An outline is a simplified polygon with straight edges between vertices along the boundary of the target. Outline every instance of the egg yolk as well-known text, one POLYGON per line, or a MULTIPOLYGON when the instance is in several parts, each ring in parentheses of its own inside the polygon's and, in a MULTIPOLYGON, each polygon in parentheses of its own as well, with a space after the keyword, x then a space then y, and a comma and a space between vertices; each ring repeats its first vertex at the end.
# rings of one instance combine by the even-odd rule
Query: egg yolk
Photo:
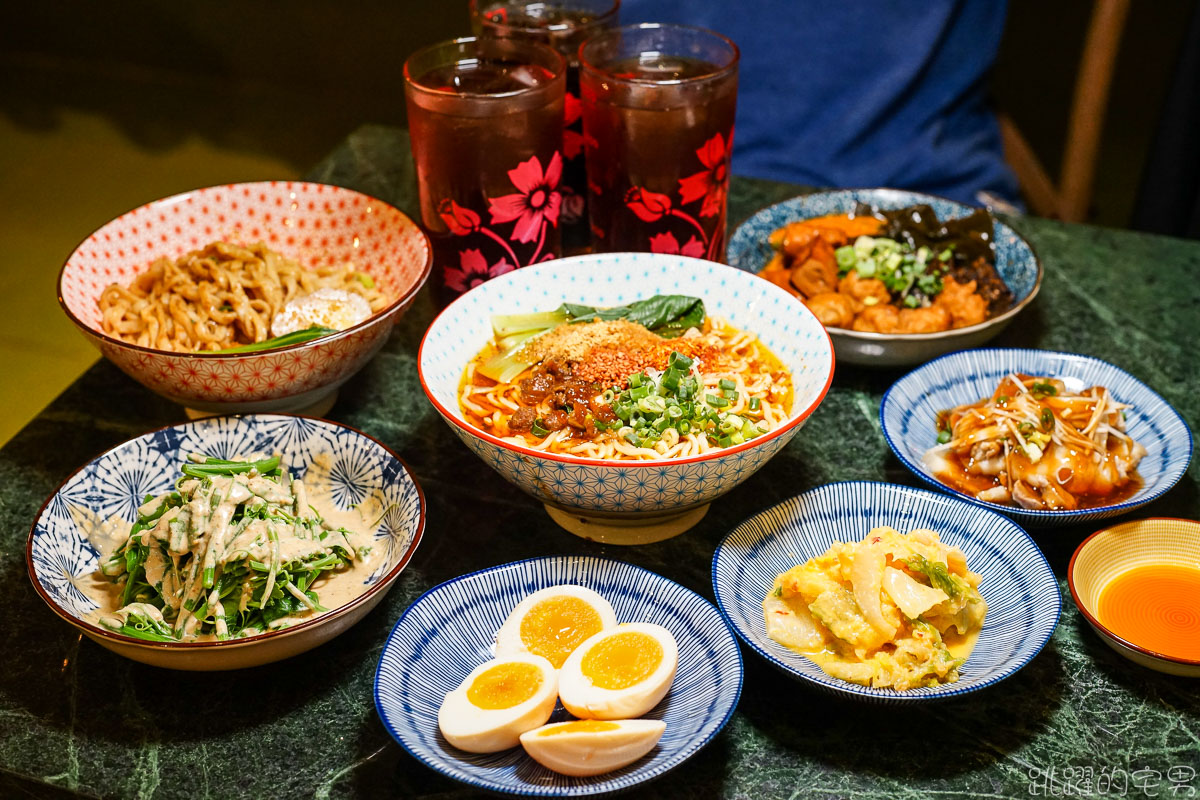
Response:
POLYGON ((615 722, 596 720, 576 720, 558 726, 547 728, 537 735, 542 736, 552 736, 573 733, 588 733, 615 730, 621 727, 615 722))
POLYGON ((603 638, 588 650, 581 663, 581 672, 597 687, 613 690, 624 689, 643 681, 655 671, 663 659, 663 648, 654 637, 638 632, 625 632, 603 638))
POLYGON ((473 705, 486 710, 494 710, 511 708, 531 698, 539 688, 543 679, 541 670, 532 664, 520 662, 499 664, 485 671, 476 677, 467 691, 467 698, 473 705))
POLYGON ((592 606, 583 600, 572 596, 557 596, 545 599, 532 606, 521 620, 520 629, 521 640, 529 652, 545 657, 556 669, 561 667, 572 652, 584 641, 604 628, 601 617, 592 606))

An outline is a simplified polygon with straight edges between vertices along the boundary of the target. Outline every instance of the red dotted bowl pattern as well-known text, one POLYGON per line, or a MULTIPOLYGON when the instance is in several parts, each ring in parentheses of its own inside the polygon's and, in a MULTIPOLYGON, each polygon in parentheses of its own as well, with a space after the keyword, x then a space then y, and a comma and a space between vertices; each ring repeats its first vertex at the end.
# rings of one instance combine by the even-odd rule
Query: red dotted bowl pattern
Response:
POLYGON ((68 316, 111 362, 155 392, 181 404, 212 411, 252 411, 285 410, 312 402, 313 398, 334 390, 358 370, 382 347, 391 330, 431 272, 431 253, 428 239, 413 221, 397 209, 368 195, 329 185, 298 182, 259 182, 208 187, 158 200, 120 216, 96 231, 70 255, 59 276, 59 302, 68 316), (269 247, 309 267, 347 262, 369 275, 394 299, 388 307, 357 326, 310 343, 254 354, 176 353, 133 345, 105 334, 100 327, 99 296, 110 283, 128 284, 161 256, 174 259, 219 239, 247 245, 262 240, 269 247))

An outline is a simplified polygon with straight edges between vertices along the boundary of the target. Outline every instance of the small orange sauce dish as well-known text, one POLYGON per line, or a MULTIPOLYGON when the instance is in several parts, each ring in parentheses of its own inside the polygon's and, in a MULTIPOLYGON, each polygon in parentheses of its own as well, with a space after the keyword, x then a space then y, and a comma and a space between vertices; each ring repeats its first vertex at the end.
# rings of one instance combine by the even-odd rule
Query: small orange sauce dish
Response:
POLYGON ((1173 675, 1200 677, 1200 522, 1169 518, 1153 518, 1126 522, 1100 530, 1085 539, 1073 554, 1068 569, 1068 581, 1074 602, 1095 631, 1117 652, 1142 666, 1173 675))

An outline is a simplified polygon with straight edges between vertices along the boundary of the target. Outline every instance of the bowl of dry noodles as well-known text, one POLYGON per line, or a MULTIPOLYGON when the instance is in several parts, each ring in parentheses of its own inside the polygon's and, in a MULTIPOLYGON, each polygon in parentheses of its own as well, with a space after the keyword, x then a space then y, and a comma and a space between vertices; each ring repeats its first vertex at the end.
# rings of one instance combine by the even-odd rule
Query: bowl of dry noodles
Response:
POLYGON ((156 393, 199 413, 305 412, 321 415, 333 404, 338 389, 378 351, 427 278, 431 267, 430 246, 421 229, 403 213, 378 199, 350 190, 323 184, 275 181, 207 187, 158 200, 115 218, 83 241, 71 254, 59 274, 59 304, 84 335, 120 369, 156 393))
POLYGON ((672 254, 613 253, 574 257, 514 271, 476 287, 448 306, 427 330, 418 359, 419 378, 430 401, 462 441, 499 474, 543 504, 557 524, 578 535, 613 544, 638 544, 675 536, 700 521, 712 501, 743 482, 788 443, 822 401, 832 381, 834 358, 831 340, 815 316, 776 285, 720 264, 672 254))

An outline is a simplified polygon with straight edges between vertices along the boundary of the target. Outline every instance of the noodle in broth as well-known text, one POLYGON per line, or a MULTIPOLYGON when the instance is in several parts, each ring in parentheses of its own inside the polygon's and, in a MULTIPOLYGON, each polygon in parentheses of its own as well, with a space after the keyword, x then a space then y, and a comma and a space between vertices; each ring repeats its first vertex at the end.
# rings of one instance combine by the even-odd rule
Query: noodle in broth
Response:
POLYGON ((530 344, 538 363, 508 381, 496 381, 479 371, 500 350, 494 342, 469 363, 459 387, 459 405, 468 423, 511 443, 554 454, 609 460, 659 460, 703 455, 777 429, 790 415, 794 393, 790 373, 754 334, 736 328, 723 319, 711 317, 679 338, 663 339, 632 322, 582 322, 557 328, 568 341, 547 345, 530 344), (628 420, 613 414, 622 409, 622 398, 636 391, 631 383, 660 387, 671 370, 695 381, 693 397, 673 406, 679 395, 665 389, 648 393, 661 401, 641 400, 628 420), (536 419, 531 431, 520 419, 536 419), (639 415, 645 425, 636 429, 639 415), (662 414, 653 413, 662 404, 662 414))

